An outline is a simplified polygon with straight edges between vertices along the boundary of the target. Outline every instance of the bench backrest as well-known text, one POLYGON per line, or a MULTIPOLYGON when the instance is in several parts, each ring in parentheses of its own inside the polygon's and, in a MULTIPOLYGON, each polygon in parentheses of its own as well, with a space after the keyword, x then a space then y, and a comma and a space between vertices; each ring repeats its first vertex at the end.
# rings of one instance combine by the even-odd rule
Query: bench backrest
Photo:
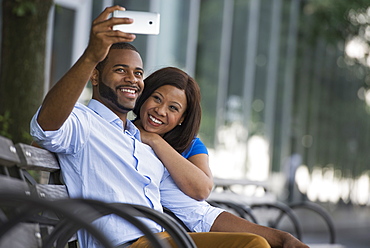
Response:
MULTIPOLYGON (((23 174, 16 165, 20 163, 20 160, 15 147, 12 141, 4 137, 0 136, 0 192, 5 193, 9 193, 13 192, 19 194, 30 195, 31 191, 28 184, 24 180, 23 174)), ((29 223, 23 223, 18 225, 16 229, 10 230, 4 237, 0 239, 0 247, 9 247, 18 248, 25 247, 36 248, 40 247, 41 241, 41 232, 39 224, 29 223)), ((6 208, 1 208, 0 213, 1 219, 0 223, 7 221, 7 212, 12 211, 6 208)))
MULTIPOLYGON (((60 169, 58 161, 54 154, 44 149, 25 144, 18 144, 14 145, 10 139, 0 136, 0 193, 12 193, 20 195, 33 196, 45 199, 55 199, 68 198, 68 193, 66 187, 60 183, 59 179, 60 169), (36 180, 28 171, 38 171, 42 179, 36 180), (40 180, 44 184, 39 184, 40 180), (49 181, 55 184, 49 184, 49 181)), ((35 223, 21 223, 4 235, 0 240, 0 247, 22 247, 37 248, 42 246, 42 237, 45 232, 50 233, 51 228, 35 223)), ((77 247, 77 240, 75 235, 68 244, 69 248, 77 247)), ((10 212, 5 208, 8 213, 4 213, 0 208, 0 216, 2 216, 2 220, 0 224, 6 220, 7 216, 10 212)), ((58 220, 58 217, 53 214, 45 212, 44 216, 58 220)))
MULTIPOLYGON (((57 202, 64 202, 66 208, 71 203, 72 212, 79 208, 84 212, 85 216, 92 215, 101 217, 104 211, 106 214, 113 213, 127 220, 132 224, 140 229, 155 247, 168 247, 153 234, 151 230, 139 223, 135 217, 143 217, 151 219, 164 227, 173 238, 178 247, 188 248, 195 247, 194 243, 187 234, 173 219, 168 216, 146 207, 129 204, 111 204, 95 201, 95 203, 76 199, 69 199, 68 193, 65 185, 60 182, 60 169, 59 162, 55 154, 41 148, 25 144, 20 144, 14 145, 12 141, 0 136, 0 203, 4 202, 2 198, 6 198, 2 193, 6 193, 13 192, 19 194, 35 196, 41 198, 36 201, 45 202, 50 202, 43 199, 53 199, 57 202), (38 171, 43 173, 42 183, 35 179, 28 171, 38 171), (103 211, 101 212, 94 208, 97 203, 103 211), (67 198, 68 202, 61 200, 67 198)), ((20 247, 39 248, 42 242, 42 237, 41 233, 46 232, 46 237, 50 234, 49 227, 42 227, 36 223, 32 226, 27 223, 18 224, 27 228, 27 233, 33 233, 33 240, 27 240, 26 235, 22 234, 23 228, 16 228, 14 235, 1 235, 2 223, 7 223, 5 219, 6 215, 2 212, 0 207, 0 247, 11 247, 16 248, 20 247), (18 247, 16 237, 22 235, 22 243, 18 247)), ((73 237, 69 240, 68 247, 72 248, 77 247, 77 239, 73 237)), ((50 213, 46 216, 51 220, 59 220, 56 215, 51 216, 50 213)), ((91 225, 89 221, 81 220, 86 222, 86 228, 91 225)), ((95 233, 95 237, 99 236, 99 233, 95 233)), ((62 240, 62 245, 67 240, 62 240)), ((77 215, 76 218, 82 218, 77 215)))

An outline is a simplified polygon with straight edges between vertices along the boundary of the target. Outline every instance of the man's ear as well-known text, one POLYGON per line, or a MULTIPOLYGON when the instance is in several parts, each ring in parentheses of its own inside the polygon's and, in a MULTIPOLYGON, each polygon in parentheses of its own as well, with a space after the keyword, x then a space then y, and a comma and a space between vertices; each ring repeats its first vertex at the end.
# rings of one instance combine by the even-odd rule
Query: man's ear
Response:
POLYGON ((99 75, 99 71, 95 68, 93 71, 91 76, 90 79, 92 86, 97 86, 98 84, 99 75))

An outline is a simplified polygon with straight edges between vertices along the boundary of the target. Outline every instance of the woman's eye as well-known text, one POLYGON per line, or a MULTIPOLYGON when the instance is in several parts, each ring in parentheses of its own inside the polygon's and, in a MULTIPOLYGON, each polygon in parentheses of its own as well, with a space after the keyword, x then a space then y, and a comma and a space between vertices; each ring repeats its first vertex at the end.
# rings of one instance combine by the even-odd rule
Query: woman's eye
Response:
POLYGON ((170 109, 176 111, 178 111, 178 108, 175 106, 170 106, 170 109))

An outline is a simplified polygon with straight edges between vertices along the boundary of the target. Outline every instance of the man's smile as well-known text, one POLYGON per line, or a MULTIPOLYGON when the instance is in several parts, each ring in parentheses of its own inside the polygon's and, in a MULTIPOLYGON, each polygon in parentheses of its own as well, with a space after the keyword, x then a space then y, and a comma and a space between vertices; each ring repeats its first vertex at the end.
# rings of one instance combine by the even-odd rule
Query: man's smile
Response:
POLYGON ((128 97, 132 98, 136 98, 139 92, 139 89, 135 87, 125 87, 119 86, 121 87, 117 87, 118 90, 123 93, 128 97))

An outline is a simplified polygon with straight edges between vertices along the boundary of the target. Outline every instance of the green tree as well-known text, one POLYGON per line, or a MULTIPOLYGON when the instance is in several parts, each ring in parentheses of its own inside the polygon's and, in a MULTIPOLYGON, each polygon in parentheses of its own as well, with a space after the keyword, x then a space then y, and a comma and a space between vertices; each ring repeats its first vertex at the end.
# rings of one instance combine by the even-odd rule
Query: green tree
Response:
POLYGON ((29 122, 38 107, 41 103, 43 95, 44 81, 45 55, 47 22, 49 12, 54 0, 3 0, 2 11, 3 22, 1 56, 0 87, 0 120, 1 133, 13 139, 14 142, 30 142, 29 129, 29 122), (7 130, 3 130, 6 126, 7 130))
POLYGON ((369 168, 366 162, 369 158, 367 150, 369 143, 369 113, 365 95, 370 87, 369 66, 368 62, 370 43, 368 32, 370 25, 369 13, 370 7, 370 2, 366 0, 347 1, 341 0, 308 0, 302 4, 301 22, 299 28, 299 35, 295 91, 296 97, 294 107, 295 124, 294 129, 296 133, 293 142, 296 146, 292 148, 292 153, 300 153, 304 159, 304 163, 311 168, 315 166, 330 167, 340 170, 343 177, 354 177, 360 175, 369 168), (302 148, 302 138, 306 133, 313 136, 313 144, 302 148), (347 45, 355 41, 356 56, 351 56, 347 45), (307 105, 307 110, 303 107, 307 105))

